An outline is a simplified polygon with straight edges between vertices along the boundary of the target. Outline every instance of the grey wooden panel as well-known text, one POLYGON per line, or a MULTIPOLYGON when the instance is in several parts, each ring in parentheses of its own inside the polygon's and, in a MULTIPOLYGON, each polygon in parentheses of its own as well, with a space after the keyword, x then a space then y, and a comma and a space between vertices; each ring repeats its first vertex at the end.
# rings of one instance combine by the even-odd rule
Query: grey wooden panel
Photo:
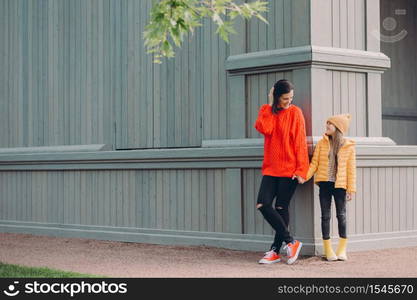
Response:
MULTIPOLYGON (((358 205, 357 197, 357 193, 354 197, 354 199, 350 201, 347 205, 349 205, 348 209, 347 210, 347 223, 348 221, 347 228, 347 232, 348 236, 351 232, 356 232, 357 230, 357 220, 360 216, 357 215, 357 210, 356 206, 358 205)), ((357 171, 357 186, 359 186, 358 172, 358 168, 357 171)))
MULTIPOLYGON (((0 40, 5 41, 7 37, 8 29, 7 14, 7 10, 6 8, 7 2, 3 1, 0 1, 0 28, 3 28, 0 31, 0 40)), ((1 128, 6 128, 8 121, 3 112, 7 109, 8 101, 0 101, 0 111, 1 115, 0 120, 0 124, 1 128)), ((0 72, 0 95, 1 99, 7 98, 6 94, 8 90, 6 88, 6 76, 5 72, 0 72)), ((0 49, 0 69, 5 71, 6 67, 6 48, 3 43, 0 49)), ((3 145, 8 138, 7 131, 3 130, 0 130, 0 138, 3 142, 2 141, 3 145)))
POLYGON ((132 170, 114 171, 106 170, 98 171, 94 170, 82 171, 78 170, 66 171, 12 171, 0 172, 0 216, 1 220, 15 220, 35 222, 66 224, 95 225, 117 227, 157 228, 164 229, 221 232, 240 231, 225 225, 230 222, 229 215, 233 216, 234 203, 230 202, 231 207, 226 203, 225 180, 224 170, 184 169, 168 169, 166 170, 132 170))
POLYGON ((242 233, 243 229, 242 219, 243 221, 242 199, 241 190, 242 186, 241 169, 239 168, 229 168, 225 170, 225 180, 224 184, 225 188, 224 208, 225 216, 225 223, 227 232, 242 233))
POLYGON ((214 212, 215 232, 223 232, 224 228, 225 209, 224 200, 223 202, 224 196, 224 181, 223 170, 214 170, 214 172, 215 178, 214 176, 215 187, 222 187, 220 188, 215 188, 214 197, 215 197, 214 201, 215 205, 214 212))
POLYGON ((276 0, 274 1, 268 1, 268 7, 269 11, 263 14, 269 23, 269 25, 265 24, 264 22, 254 18, 247 21, 247 52, 252 52, 299 46, 309 44, 310 39, 309 18, 309 1, 299 0, 295 2, 290 0, 276 0))
POLYGON ((363 233, 370 233, 371 231, 371 216, 370 218, 371 212, 371 178, 370 173, 371 175, 371 170, 368 168, 363 170, 363 187, 364 191, 363 196, 363 214, 364 218, 363 219, 364 229, 363 233))
MULTIPOLYGON (((215 202, 213 198, 207 197, 207 227, 208 231, 214 232, 215 231, 215 227, 214 212, 215 202)), ((213 191, 214 189, 215 184, 214 179, 215 177, 214 170, 207 170, 207 191, 213 191)))
POLYGON ((352 0, 348 1, 342 0, 321 0, 310 2, 311 10, 311 39, 313 45, 328 46, 340 48, 344 48, 365 50, 366 42, 366 19, 365 0, 352 0), (320 27, 320 31, 315 29, 320 27))
POLYGON ((243 226, 243 233, 246 234, 251 232, 248 230, 253 230, 255 222, 255 215, 251 209, 247 209, 252 205, 255 205, 256 202, 255 197, 255 185, 249 185, 250 182, 254 182, 254 172, 250 172, 246 171, 246 176, 242 176, 242 187, 245 189, 244 194, 247 197, 243 197, 243 221, 244 219, 243 226))
MULTIPOLYGON (((414 57, 417 50, 417 43, 415 38, 417 31, 417 3, 413 1, 400 0, 395 2, 386 0, 382 0, 380 6, 381 20, 381 32, 384 36, 393 38, 404 31, 408 32, 403 39, 394 39, 395 42, 384 42, 384 40, 380 42, 381 51, 391 58, 391 68, 382 74, 382 106, 384 110, 390 111, 396 108, 402 109, 404 111, 417 109, 417 87, 415 83, 417 80, 417 61, 411 57, 414 57), (383 23, 386 18, 393 18, 396 22, 396 26, 395 30, 391 31, 384 27, 383 23), (396 9, 401 9, 405 11, 405 15, 396 14, 396 9), (408 63, 403 63, 406 58, 408 63)), ((384 116, 382 123, 383 135, 388 136, 395 140, 398 144, 417 144, 417 138, 415 133, 417 129, 417 120, 411 119, 404 121, 399 114, 398 118, 384 116)))
MULTIPOLYGON (((200 82, 196 87, 195 92, 198 99, 202 99, 203 113, 201 122, 203 132, 202 139, 220 139, 228 137, 227 116, 229 102, 227 98, 228 93, 227 88, 229 85, 229 80, 225 68, 225 61, 229 54, 230 50, 230 46, 228 45, 215 34, 216 29, 216 25, 209 20, 202 21, 203 26, 195 33, 201 36, 197 57, 201 58, 201 62, 196 61, 196 67, 204 72, 198 71, 196 73, 204 73, 200 75, 197 74, 192 77, 199 78, 200 82)), ((190 78, 190 86, 194 79, 190 78)), ((195 120, 199 125, 200 120, 195 120)), ((198 102, 194 105, 200 105, 198 102)))
MULTIPOLYGON (((189 188, 187 193, 188 197, 187 198, 189 207, 188 209, 189 215, 188 220, 189 220, 188 224, 190 229, 198 227, 199 223, 199 205, 197 197, 197 192, 198 178, 195 177, 198 176, 198 171, 197 171, 193 169, 188 172, 187 171, 188 179, 188 186, 189 188)), ((221 213, 219 217, 220 219, 221 217, 221 213)), ((217 216, 217 211, 215 215, 217 216)))
POLYGON ((331 78, 332 88, 331 99, 333 107, 332 114, 348 113, 352 114, 352 119, 349 130, 347 135, 352 136, 367 136, 367 108, 366 85, 366 76, 364 73, 360 73, 337 71, 327 71, 331 73, 331 78))
MULTIPOLYGON (((333 91, 331 94, 328 89, 319 89, 312 88, 312 98, 314 104, 311 105, 311 121, 310 119, 311 127, 311 134, 314 136, 318 136, 322 135, 325 129, 325 123, 328 117, 332 115, 334 110, 334 102, 333 91)), ((333 77, 333 73, 323 69, 316 68, 312 68, 311 73, 311 87, 317 86, 325 82, 329 83, 328 86, 335 86, 334 80, 338 79, 333 77)))
POLYGON ((184 170, 177 170, 177 189, 178 201, 177 208, 178 212, 177 223, 178 228, 185 228, 185 222, 184 224, 185 216, 185 185, 184 170))
MULTIPOLYGON (((413 212, 413 229, 416 229, 417 227, 417 204, 416 202, 417 188, 415 184, 413 184, 412 194, 413 212)), ((413 181, 415 182, 417 179, 417 168, 413 168, 413 181)))
POLYGON ((290 207, 290 231, 293 236, 301 240, 305 240, 309 237, 314 235, 314 223, 316 217, 314 213, 314 204, 311 200, 311 188, 306 184, 301 185, 299 184, 291 200, 290 207))
POLYGON ((390 32, 381 25, 381 33, 388 37, 393 37, 395 33, 399 33, 403 30, 407 30, 407 35, 401 39, 395 40, 395 42, 385 42, 381 41, 381 51, 390 57, 391 61, 391 68, 382 74, 383 102, 383 107, 395 107, 409 109, 417 108, 417 103, 416 99, 417 93, 417 88, 414 83, 417 79, 417 62, 413 59, 408 59, 406 64, 403 63, 404 58, 410 58, 414 56, 417 49, 417 44, 415 38, 417 31, 417 3, 414 1, 408 1, 400 0, 395 2, 383 0, 381 2, 381 24, 388 17, 394 18, 397 23, 396 32, 390 32), (403 9, 406 15, 397 15, 395 12, 396 9, 403 9))
POLYGON ((417 217, 413 217, 413 211, 415 203, 417 199, 417 195, 413 193, 414 191, 414 186, 416 183, 416 179, 413 173, 415 168, 409 167, 407 168, 406 169, 406 180, 404 180, 404 185, 406 185, 405 191, 406 195, 405 196, 407 200, 406 203, 406 230, 412 230, 413 228, 414 219, 417 218, 417 217))
POLYGON ((381 233, 386 231, 386 203, 387 199, 386 194, 386 184, 385 186, 386 178, 386 168, 378 168, 378 176, 376 186, 377 184, 378 192, 378 208, 377 213, 378 225, 378 229, 381 233))
POLYGON ((366 28, 366 51, 380 52, 380 40, 376 34, 375 36, 375 31, 380 33, 380 0, 365 0, 366 28))
POLYGON ((189 172, 184 172, 184 229, 187 230, 191 230, 192 226, 191 225, 192 219, 191 221, 192 215, 192 200, 193 200, 189 192, 191 189, 191 173, 189 172))
MULTIPOLYGON (((100 142, 113 145, 117 148, 139 148, 199 146, 201 142, 202 75, 201 66, 203 61, 201 32, 197 32, 193 38, 189 37, 175 59, 168 62, 162 67, 153 64, 151 55, 147 54, 143 44, 142 33, 149 17, 151 1, 128 0, 124 1, 112 0, 47 0, 43 1, 1 0, 2 20, 0 31, 1 38, 0 47, 1 55, 0 66, 7 71, 0 76, 1 120, 0 147, 88 144, 100 142)), ((210 82, 216 78, 220 88, 218 101, 223 107, 227 102, 223 97, 226 90, 225 72, 219 76, 214 68, 210 80, 206 83, 210 89, 217 87, 210 82)), ((223 128, 212 130, 224 133, 227 109, 221 107, 212 115, 219 115, 220 122, 212 124, 223 124, 223 128)), ((218 47, 223 54, 217 61, 217 66, 222 69, 227 51, 225 44, 210 44, 210 48, 218 47)), ((212 36, 204 45, 212 42, 212 36)))
POLYGON ((400 229, 400 201, 403 200, 399 198, 400 196, 400 180, 401 182, 400 173, 400 168, 395 167, 393 170, 392 185, 393 183, 393 195, 392 199, 397 199, 397 201, 393 201, 392 209, 392 213, 393 223, 392 230, 397 231, 401 230, 400 229))
MULTIPOLYGON (((15 1, 1 0, 2 11, 5 15, 0 31, 2 36, 0 47, 2 54, 2 63, 8 63, 10 71, 0 82, 1 90, 7 87, 7 94, 1 94, 2 102, 8 109, 2 109, 0 113, 9 114, 10 118, 0 117, 5 122, 2 127, 0 147, 54 145, 90 143, 94 140, 106 140, 111 144, 113 132, 106 124, 112 125, 108 112, 111 93, 106 92, 96 95, 100 90, 94 82, 89 81, 90 77, 107 76, 106 61, 103 61, 93 69, 89 68, 100 53, 100 49, 90 47, 86 35, 103 36, 93 30, 98 26, 89 26, 97 20, 92 11, 100 13, 102 8, 107 9, 109 1, 94 2, 90 1, 15 1), (105 103, 96 110, 91 110, 92 98, 105 103), (99 110, 104 106, 108 111, 99 110), (95 117, 101 112, 100 119, 95 117), (96 134, 92 134, 93 127, 96 134), (91 93, 92 88, 95 94, 91 93)), ((106 89, 110 84, 102 85, 102 89, 106 89)))
MULTIPOLYGON (((416 167, 374 167, 370 168, 357 168, 357 193, 352 201, 347 203, 348 227, 348 236, 372 233, 394 232, 416 230, 417 209, 415 204, 417 199, 415 193, 416 171, 416 167)), ((335 212, 332 211, 332 216, 331 229, 333 237, 337 237, 337 224, 335 212)))
MULTIPOLYGON (((393 227, 393 214, 392 216, 393 208, 393 203, 392 199, 394 199, 394 195, 393 193, 394 191, 393 184, 390 184, 386 186, 387 197, 386 208, 386 221, 385 219, 386 225, 386 230, 392 229, 393 227)), ((386 177, 387 181, 391 178, 393 178, 393 168, 387 168, 386 171, 386 177)))
POLYGON ((177 224, 176 226, 177 218, 177 207, 176 209, 178 198, 177 200, 176 193, 176 187, 175 183, 176 179, 176 170, 169 169, 171 170, 167 170, 164 187, 166 190, 167 200, 165 205, 168 210, 167 214, 168 216, 168 222, 166 222, 166 226, 169 228, 177 229, 177 224))
POLYGON ((400 178, 401 178, 399 187, 400 189, 399 199, 400 209, 399 215, 400 219, 400 230, 406 230, 407 226, 407 206, 408 202, 407 197, 407 176, 406 178, 407 172, 407 168, 401 168, 400 171, 400 178))
POLYGON ((242 180, 244 184, 242 192, 243 202, 243 232, 246 234, 252 234, 271 235, 273 234, 273 230, 269 224, 265 221, 262 215, 256 208, 257 198, 262 178, 262 175, 259 169, 242 169, 242 180))

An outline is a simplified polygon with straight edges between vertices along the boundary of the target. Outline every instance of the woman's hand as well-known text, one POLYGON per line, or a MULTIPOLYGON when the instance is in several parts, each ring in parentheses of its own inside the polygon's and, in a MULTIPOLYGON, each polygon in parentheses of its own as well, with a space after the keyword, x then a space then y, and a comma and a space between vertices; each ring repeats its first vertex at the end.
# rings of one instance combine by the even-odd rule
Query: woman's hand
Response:
POLYGON ((354 195, 354 193, 347 193, 346 195, 346 199, 347 201, 351 201, 354 195))
POLYGON ((272 87, 269 92, 268 97, 269 100, 268 103, 271 107, 273 103, 273 97, 274 87, 272 87))
POLYGON ((301 176, 297 175, 294 174, 292 177, 292 179, 297 178, 299 184, 303 184, 305 181, 301 176))

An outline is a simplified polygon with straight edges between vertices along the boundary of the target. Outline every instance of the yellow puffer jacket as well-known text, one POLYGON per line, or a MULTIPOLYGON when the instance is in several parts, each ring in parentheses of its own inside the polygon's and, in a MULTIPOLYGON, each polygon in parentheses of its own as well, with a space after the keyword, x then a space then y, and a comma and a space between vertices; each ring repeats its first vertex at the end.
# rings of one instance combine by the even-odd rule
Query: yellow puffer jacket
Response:
MULTIPOLYGON (((355 141, 350 139, 345 139, 344 143, 340 149, 338 155, 338 166, 335 184, 335 188, 342 188, 346 189, 348 193, 356 192, 356 158, 355 141)), ((315 174, 314 183, 317 184, 321 181, 328 181, 328 167, 329 161, 328 156, 330 148, 330 142, 328 137, 325 133, 322 139, 317 144, 315 148, 311 163, 310 164, 306 180, 307 181, 315 174)))

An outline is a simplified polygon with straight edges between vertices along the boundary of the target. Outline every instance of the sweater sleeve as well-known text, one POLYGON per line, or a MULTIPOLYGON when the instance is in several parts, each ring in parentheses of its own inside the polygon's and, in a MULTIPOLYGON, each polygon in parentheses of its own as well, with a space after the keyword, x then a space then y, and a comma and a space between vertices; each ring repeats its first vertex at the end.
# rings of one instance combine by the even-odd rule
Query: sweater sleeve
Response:
POLYGON ((273 121, 272 107, 268 104, 265 104, 260 107, 257 119, 256 120, 254 126, 259 132, 265 135, 270 135, 272 134, 274 122, 273 121))
POLYGON ((311 161, 309 167, 306 179, 306 181, 310 180, 312 176, 316 173, 318 167, 320 151, 320 141, 316 144, 313 156, 311 161))
POLYGON ((355 193, 356 191, 356 151, 354 146, 353 150, 350 154, 347 164, 347 192, 350 193, 355 193))
POLYGON ((306 179, 309 166, 309 161, 307 144, 306 137, 305 118, 300 110, 297 114, 296 121, 293 134, 294 138, 294 144, 296 156, 296 170, 294 174, 306 179))

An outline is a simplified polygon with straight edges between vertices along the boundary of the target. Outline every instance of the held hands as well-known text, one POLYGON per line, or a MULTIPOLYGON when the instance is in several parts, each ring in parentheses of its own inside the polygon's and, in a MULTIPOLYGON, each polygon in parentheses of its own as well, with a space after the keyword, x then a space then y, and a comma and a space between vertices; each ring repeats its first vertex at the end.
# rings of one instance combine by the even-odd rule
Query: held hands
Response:
MULTIPOLYGON (((301 177, 299 175, 295 175, 295 173, 292 177, 292 180, 294 180, 294 178, 297 178, 299 184, 301 184, 305 183, 306 180, 305 180, 301 177)), ((355 193, 353 192, 349 193, 346 193, 346 199, 347 201, 351 201, 352 200, 355 193)))
POLYGON ((292 179, 297 178, 299 184, 303 184, 305 181, 303 178, 298 175, 295 175, 295 173, 292 177, 292 179))

